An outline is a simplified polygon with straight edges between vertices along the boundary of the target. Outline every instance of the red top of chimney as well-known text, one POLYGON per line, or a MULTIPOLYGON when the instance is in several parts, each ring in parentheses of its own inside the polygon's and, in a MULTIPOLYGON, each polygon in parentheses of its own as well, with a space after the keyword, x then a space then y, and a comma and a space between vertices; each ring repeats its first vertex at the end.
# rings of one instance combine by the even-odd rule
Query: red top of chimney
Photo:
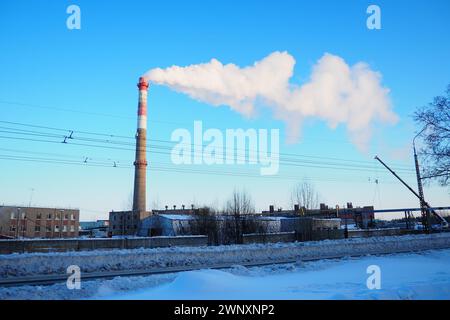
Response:
POLYGON ((144 77, 140 77, 139 79, 139 83, 137 85, 140 91, 141 90, 147 90, 149 86, 148 82, 146 81, 144 77))

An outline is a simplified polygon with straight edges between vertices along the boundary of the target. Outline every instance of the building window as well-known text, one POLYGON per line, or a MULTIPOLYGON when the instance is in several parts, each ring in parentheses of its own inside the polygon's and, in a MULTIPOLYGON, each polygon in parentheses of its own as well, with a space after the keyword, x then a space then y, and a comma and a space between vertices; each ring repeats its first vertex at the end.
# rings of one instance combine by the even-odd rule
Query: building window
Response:
POLYGON ((41 218, 41 213, 38 213, 36 216, 36 220, 40 220, 41 218))
POLYGON ((74 232, 75 230, 74 226, 72 224, 70 227, 70 232, 74 232))
POLYGON ((51 227, 50 226, 46 226, 46 232, 51 232, 51 227))
POLYGON ((55 220, 60 220, 60 215, 59 214, 55 214, 55 220))
POLYGON ((75 220, 75 218, 74 214, 71 214, 71 220, 75 220))
POLYGON ((55 225, 54 231, 57 232, 59 232, 59 226, 57 225, 55 225))
POLYGON ((12 212, 11 213, 10 219, 15 219, 15 214, 16 213, 12 212))
POLYGON ((69 215, 68 214, 64 214, 64 220, 68 220, 69 219, 69 215))
POLYGON ((26 217, 26 215, 24 211, 21 215, 21 219, 25 219, 26 217))
POLYGON ((52 215, 50 212, 47 216, 47 220, 51 220, 52 219, 52 215))
POLYGON ((63 227, 63 232, 67 232, 67 227, 65 224, 63 227))
POLYGON ((35 226, 35 232, 40 232, 40 226, 35 226))
POLYGON ((10 226, 10 231, 11 231, 15 232, 16 230, 15 226, 10 226))

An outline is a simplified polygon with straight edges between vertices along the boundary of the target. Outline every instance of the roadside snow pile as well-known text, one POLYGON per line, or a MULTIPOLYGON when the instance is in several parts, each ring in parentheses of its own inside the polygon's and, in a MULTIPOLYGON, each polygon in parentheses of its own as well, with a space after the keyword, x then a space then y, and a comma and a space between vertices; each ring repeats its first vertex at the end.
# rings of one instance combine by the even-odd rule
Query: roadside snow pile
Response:
POLYGON ((394 236, 387 237, 357 238, 338 240, 329 240, 313 242, 238 245, 202 247, 180 247, 124 250, 68 252, 56 253, 33 253, 0 255, 0 278, 41 274, 50 274, 54 273, 65 274, 68 265, 78 265, 82 272, 95 272, 119 270, 137 270, 175 266, 199 266, 204 267, 213 264, 242 264, 255 262, 304 260, 358 256, 370 254, 379 254, 450 248, 450 232, 441 234, 394 236))

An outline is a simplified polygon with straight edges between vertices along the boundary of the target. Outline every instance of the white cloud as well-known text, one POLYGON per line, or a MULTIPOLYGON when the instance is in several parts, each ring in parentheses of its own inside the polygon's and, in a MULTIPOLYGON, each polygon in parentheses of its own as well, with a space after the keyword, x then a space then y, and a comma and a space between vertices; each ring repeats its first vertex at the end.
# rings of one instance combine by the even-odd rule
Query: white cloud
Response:
POLYGON ((288 135, 295 140, 300 131, 302 120, 308 117, 313 117, 325 120, 331 129, 341 124, 346 125, 351 141, 364 151, 371 136, 371 129, 374 123, 395 123, 398 117, 393 113, 389 95, 389 89, 381 85, 381 74, 371 70, 367 64, 360 63, 350 66, 340 57, 326 53, 314 66, 308 81, 301 85, 294 85, 289 82, 293 75, 295 60, 288 52, 275 52, 250 66, 242 68, 233 64, 224 65, 215 58, 206 63, 183 67, 175 66, 164 69, 158 68, 148 71, 144 76, 150 81, 156 84, 165 85, 175 90, 186 94, 195 99, 215 106, 226 105, 246 116, 254 115, 256 101, 260 101, 273 109, 274 117, 285 121, 288 128, 288 135))

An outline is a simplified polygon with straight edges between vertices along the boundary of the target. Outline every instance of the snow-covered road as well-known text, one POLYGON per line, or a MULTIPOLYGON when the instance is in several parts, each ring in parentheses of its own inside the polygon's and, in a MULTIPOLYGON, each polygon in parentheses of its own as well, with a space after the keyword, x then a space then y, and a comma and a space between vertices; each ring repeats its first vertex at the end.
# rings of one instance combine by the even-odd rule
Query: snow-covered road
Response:
POLYGON ((329 260, 292 264, 247 268, 240 266, 225 270, 203 270, 143 277, 121 277, 110 280, 83 281, 81 290, 68 290, 64 283, 45 287, 32 287, 0 288, 0 299, 184 299, 389 299, 450 299, 450 249, 414 253, 329 260), (368 290, 366 283, 368 276, 367 267, 371 265, 378 265, 381 271, 381 289, 368 290))

